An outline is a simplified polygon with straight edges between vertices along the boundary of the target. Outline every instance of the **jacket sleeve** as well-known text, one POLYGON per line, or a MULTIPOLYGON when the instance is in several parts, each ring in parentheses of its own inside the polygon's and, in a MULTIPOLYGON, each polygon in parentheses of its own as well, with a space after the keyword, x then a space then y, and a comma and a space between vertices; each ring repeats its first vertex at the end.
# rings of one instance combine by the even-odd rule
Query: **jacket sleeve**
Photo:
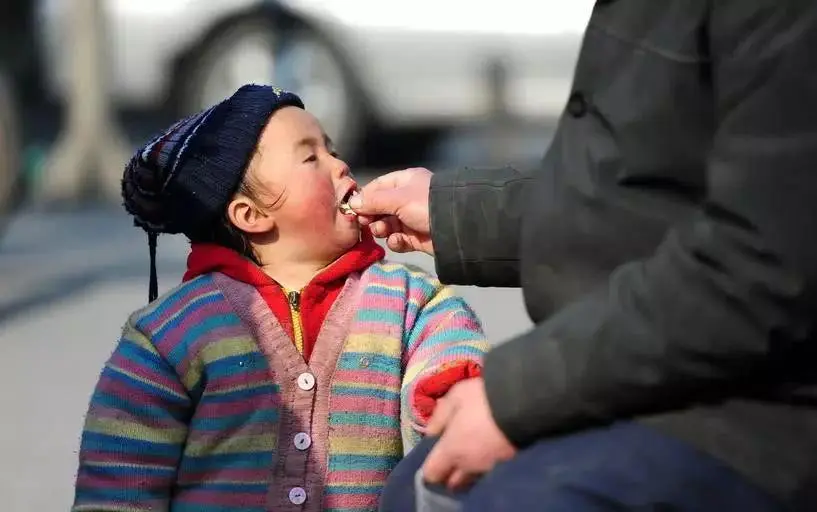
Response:
POLYGON ((408 451, 418 442, 438 400, 457 382, 481 375, 482 361, 489 347, 478 319, 467 303, 450 288, 429 279, 433 292, 417 311, 413 324, 404 341, 403 362, 405 370, 401 387, 401 427, 403 434, 404 448, 408 451))
POLYGON ((496 421, 513 442, 523 445, 548 435, 639 414, 653 413, 724 395, 736 386, 762 381, 795 383, 813 369, 815 349, 815 314, 817 302, 817 122, 817 2, 714 1, 708 27, 717 115, 717 131, 708 162, 708 196, 699 216, 671 230, 651 258, 622 265, 611 276, 606 286, 559 312, 524 335, 488 353, 484 373, 489 401, 496 421))
POLYGON ((107 512, 148 510, 158 512, 169 510, 171 494, 185 442, 191 402, 176 372, 159 354, 149 339, 129 321, 114 352, 104 367, 91 399, 82 435, 73 511, 107 512))
POLYGON ((531 176, 530 172, 507 167, 500 169, 475 169, 467 168, 456 171, 436 173, 432 178, 429 200, 431 230, 435 253, 436 270, 442 281, 449 284, 501 287, 518 287, 520 282, 518 252, 520 227, 525 201, 524 197, 531 176))

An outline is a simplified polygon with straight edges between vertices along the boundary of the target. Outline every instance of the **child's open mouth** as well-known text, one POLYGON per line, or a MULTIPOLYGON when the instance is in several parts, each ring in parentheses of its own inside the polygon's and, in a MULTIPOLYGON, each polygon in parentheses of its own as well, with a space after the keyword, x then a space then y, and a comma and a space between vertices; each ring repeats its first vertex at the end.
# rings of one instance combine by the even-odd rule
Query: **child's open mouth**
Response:
POLYGON ((348 204, 349 200, 356 195, 358 195, 356 188, 352 188, 345 194, 339 203, 338 207, 341 212, 346 215, 357 215, 348 204))

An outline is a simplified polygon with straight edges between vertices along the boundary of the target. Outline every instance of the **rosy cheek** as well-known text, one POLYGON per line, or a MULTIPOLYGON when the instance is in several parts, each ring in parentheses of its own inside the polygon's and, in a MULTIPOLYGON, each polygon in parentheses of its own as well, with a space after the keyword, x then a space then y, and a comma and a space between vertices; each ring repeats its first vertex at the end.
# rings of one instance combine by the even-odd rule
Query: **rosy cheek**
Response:
POLYGON ((323 218, 328 218, 329 214, 336 209, 336 193, 332 181, 316 175, 306 175, 301 177, 301 181, 294 187, 290 191, 287 203, 287 215, 299 224, 308 223, 313 223, 323 218))
POLYGON ((326 207, 329 208, 335 208, 337 201, 335 188, 333 187, 332 183, 327 181, 322 183, 314 188, 311 195, 311 203, 316 208, 326 207))
POLYGON ((304 195, 294 208, 298 217, 314 221, 322 217, 326 217, 326 213, 336 208, 334 191, 327 192, 319 189, 315 189, 304 195))

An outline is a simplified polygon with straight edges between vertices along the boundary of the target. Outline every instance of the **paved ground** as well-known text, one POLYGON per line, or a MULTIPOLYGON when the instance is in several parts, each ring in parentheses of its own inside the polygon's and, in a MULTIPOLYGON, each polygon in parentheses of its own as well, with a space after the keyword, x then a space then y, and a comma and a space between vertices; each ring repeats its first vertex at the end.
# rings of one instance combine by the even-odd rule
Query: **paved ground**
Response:
MULTIPOLYGON (((12 512, 55 512, 68 510, 72 497, 78 441, 87 401, 105 359, 112 350, 122 324, 130 311, 144 304, 147 294, 148 253, 145 235, 132 227, 127 217, 117 209, 98 209, 81 212, 52 214, 29 212, 14 220, 0 245, 0 402, 3 414, 0 429, 0 510, 12 512)), ((467 287, 460 290, 481 317, 490 338, 498 342, 529 327, 518 290, 480 289, 467 287)), ((183 239, 167 237, 159 240, 160 289, 168 289, 178 282, 187 249, 183 239)), ((407 261, 434 270, 430 257, 393 255, 395 260, 407 261)))

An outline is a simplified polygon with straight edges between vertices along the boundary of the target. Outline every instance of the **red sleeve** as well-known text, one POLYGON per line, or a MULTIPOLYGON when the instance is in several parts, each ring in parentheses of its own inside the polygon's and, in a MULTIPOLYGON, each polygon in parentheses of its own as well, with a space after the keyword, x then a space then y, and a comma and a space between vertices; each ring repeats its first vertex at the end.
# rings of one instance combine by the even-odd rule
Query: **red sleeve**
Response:
POLYGON ((416 385, 414 395, 412 399, 412 405, 417 417, 423 424, 427 423, 434 411, 437 400, 443 397, 450 389, 455 384, 461 381, 481 376, 482 372, 482 366, 473 361, 459 361, 448 365, 444 365, 436 373, 420 378, 416 385))

